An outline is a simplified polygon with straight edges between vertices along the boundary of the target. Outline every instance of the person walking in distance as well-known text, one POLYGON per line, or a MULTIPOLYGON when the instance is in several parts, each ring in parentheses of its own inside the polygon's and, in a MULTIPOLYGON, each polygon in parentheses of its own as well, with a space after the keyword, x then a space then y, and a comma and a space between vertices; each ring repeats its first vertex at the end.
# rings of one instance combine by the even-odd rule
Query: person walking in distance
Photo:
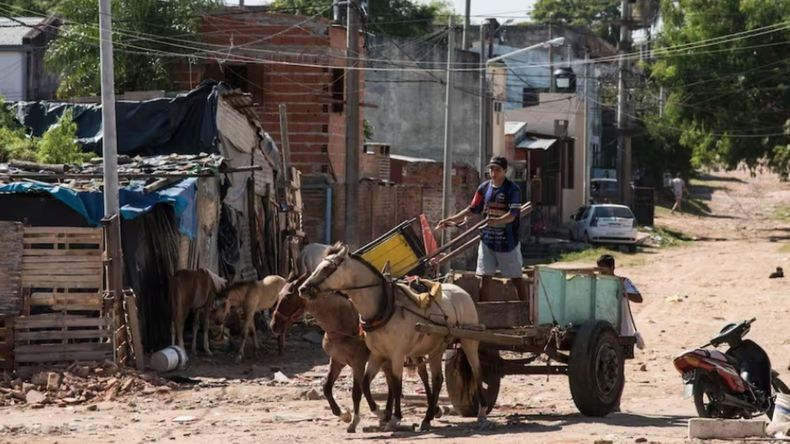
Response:
POLYGON ((435 228, 440 229, 457 224, 470 214, 483 214, 487 221, 486 226, 482 229, 478 251, 476 274, 481 278, 479 300, 484 301, 489 300, 492 278, 498 270, 503 276, 512 280, 520 300, 527 301, 527 287, 522 272, 523 261, 520 247, 519 230, 521 199, 519 187, 505 177, 508 164, 506 157, 493 156, 488 165, 490 179, 482 183, 476 191, 469 206, 456 214, 440 221, 435 228))
POLYGON ((675 174, 675 178, 671 180, 671 186, 674 194, 675 202, 671 210, 672 215, 677 209, 682 215, 682 198, 684 193, 688 194, 685 182, 680 178, 680 174, 679 172, 675 174))

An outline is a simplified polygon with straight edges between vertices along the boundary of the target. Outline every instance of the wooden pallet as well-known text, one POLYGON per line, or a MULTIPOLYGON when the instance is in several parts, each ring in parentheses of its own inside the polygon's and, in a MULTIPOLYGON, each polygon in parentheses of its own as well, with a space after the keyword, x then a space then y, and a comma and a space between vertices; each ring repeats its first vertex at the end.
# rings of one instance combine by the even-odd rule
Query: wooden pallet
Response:
POLYGON ((65 364, 76 361, 111 359, 113 355, 111 321, 105 316, 101 294, 103 270, 100 229, 69 227, 25 227, 22 261, 22 285, 24 297, 23 313, 14 321, 14 366, 18 373, 29 373, 41 365, 65 364))
POLYGON ((60 227, 25 227, 22 267, 22 288, 91 289, 99 290, 102 285, 101 229, 91 228, 60 227))
POLYGON ((74 315, 59 313, 44 314, 18 317, 14 320, 14 361, 17 372, 22 372, 36 366, 69 363, 75 361, 101 361, 112 358, 113 354, 111 322, 110 318, 74 315))

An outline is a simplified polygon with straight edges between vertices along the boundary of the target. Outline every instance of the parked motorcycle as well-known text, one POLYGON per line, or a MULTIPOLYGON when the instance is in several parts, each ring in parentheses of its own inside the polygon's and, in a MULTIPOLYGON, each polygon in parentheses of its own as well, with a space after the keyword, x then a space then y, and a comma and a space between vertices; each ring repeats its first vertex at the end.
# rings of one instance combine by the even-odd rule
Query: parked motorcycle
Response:
POLYGON ((674 366, 683 376, 683 381, 686 386, 685 393, 693 396, 696 409, 699 416, 709 418, 751 418, 764 413, 772 417, 776 393, 790 393, 788 387, 779 378, 779 374, 772 369, 769 357, 763 349, 753 341, 744 338, 756 318, 737 324, 728 324, 708 343, 699 348, 685 352, 674 359, 674 366), (726 343, 729 347, 724 353, 714 348, 726 343))

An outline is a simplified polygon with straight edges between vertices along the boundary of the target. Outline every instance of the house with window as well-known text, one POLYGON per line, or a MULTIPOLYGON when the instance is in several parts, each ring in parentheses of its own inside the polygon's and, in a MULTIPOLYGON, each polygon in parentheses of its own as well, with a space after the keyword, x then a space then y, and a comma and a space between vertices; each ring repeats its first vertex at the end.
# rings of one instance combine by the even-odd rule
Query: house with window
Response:
POLYGON ((55 98, 56 91, 59 83, 58 77, 47 73, 44 67, 44 55, 47 43, 54 38, 61 23, 60 19, 53 17, 44 18, 40 17, 5 17, 0 19, 0 93, 7 102, 16 101, 47 100, 55 98))

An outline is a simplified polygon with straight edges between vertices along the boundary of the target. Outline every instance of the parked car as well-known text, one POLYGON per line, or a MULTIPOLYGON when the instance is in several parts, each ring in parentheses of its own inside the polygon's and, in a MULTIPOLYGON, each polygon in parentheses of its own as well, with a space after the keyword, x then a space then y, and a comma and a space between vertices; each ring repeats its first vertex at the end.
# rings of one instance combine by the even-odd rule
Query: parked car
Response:
POLYGON ((593 244, 597 243, 626 244, 632 252, 636 250, 637 230, 636 220, 630 208, 624 205, 606 204, 596 204, 582 207, 572 216, 569 231, 569 239, 578 240, 593 244))
POLYGON ((592 178, 590 185, 590 198, 593 204, 613 203, 619 201, 619 187, 617 179, 613 178, 592 178))

